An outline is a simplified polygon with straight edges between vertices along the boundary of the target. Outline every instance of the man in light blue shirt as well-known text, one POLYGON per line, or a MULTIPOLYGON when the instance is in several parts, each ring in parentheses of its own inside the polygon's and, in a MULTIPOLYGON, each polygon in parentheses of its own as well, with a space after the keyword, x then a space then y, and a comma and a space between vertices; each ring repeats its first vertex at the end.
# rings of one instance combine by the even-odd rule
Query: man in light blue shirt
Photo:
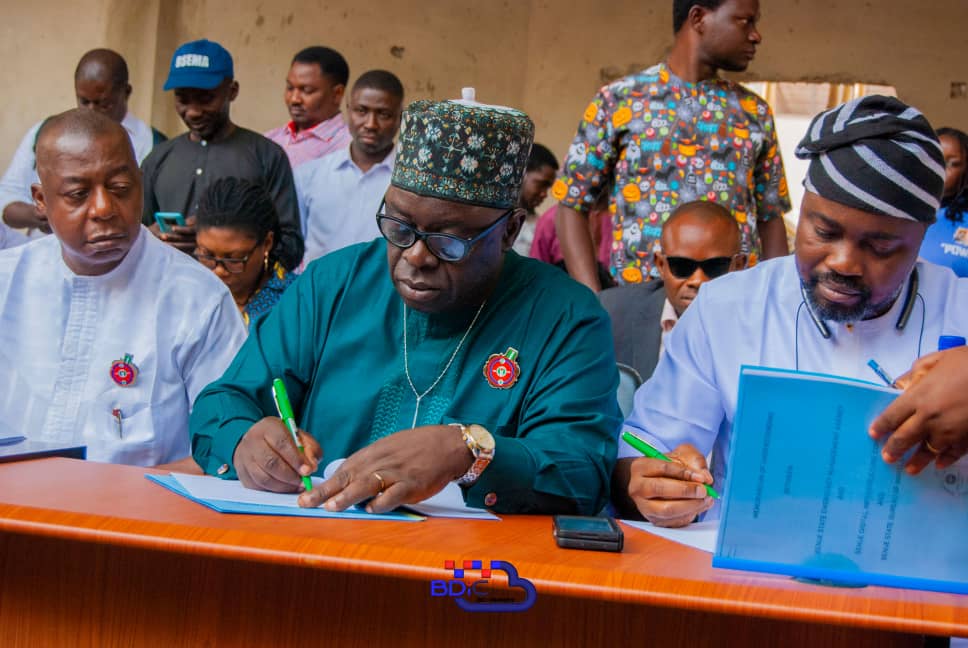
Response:
MULTIPOLYGON (((875 357, 891 375, 903 375, 919 357, 935 351, 939 335, 968 335, 968 283, 946 269, 916 259, 927 225, 935 219, 945 174, 941 149, 931 127, 919 111, 891 98, 870 95, 817 115, 795 154, 810 161, 793 256, 769 260, 750 270, 727 275, 706 284, 670 334, 654 374, 636 393, 633 411, 623 426, 674 458, 672 463, 640 457, 623 441, 613 479, 613 496, 622 516, 640 514, 658 526, 683 527, 708 510, 712 519, 720 513, 702 484, 725 484, 740 368, 744 364, 832 374, 866 380, 876 380, 866 361, 875 357), (708 468, 705 458, 712 450, 713 459, 708 468)), ((880 451, 886 462, 896 462, 914 447, 905 467, 914 474, 930 463, 949 464, 964 454, 964 444, 922 424, 917 434, 897 428, 880 451)))
POLYGON ((404 88, 395 74, 382 70, 373 70, 363 74, 354 84, 348 104, 349 128, 352 138, 349 147, 301 165, 294 173, 306 249, 304 264, 330 252, 356 243, 368 241, 381 236, 374 218, 389 184, 394 162, 394 139, 400 126, 404 88))

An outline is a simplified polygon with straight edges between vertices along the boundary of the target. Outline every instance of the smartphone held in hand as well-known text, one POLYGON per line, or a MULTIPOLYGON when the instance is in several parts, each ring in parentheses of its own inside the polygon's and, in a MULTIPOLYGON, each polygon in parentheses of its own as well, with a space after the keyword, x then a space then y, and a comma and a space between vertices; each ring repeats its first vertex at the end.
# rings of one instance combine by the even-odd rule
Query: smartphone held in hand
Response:
POLYGON ((185 226, 186 222, 182 214, 178 212, 157 212, 153 215, 161 233, 169 233, 171 226, 185 226))

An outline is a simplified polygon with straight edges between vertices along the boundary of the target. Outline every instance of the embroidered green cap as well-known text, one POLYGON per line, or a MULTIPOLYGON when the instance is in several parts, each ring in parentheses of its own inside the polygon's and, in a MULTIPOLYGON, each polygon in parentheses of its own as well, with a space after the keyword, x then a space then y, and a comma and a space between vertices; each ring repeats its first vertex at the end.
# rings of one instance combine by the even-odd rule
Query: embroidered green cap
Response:
POLYGON ((463 88, 461 100, 437 102, 424 100, 412 102, 403 113, 398 146, 391 182, 393 186, 421 195, 481 206, 509 209, 517 204, 534 134, 534 124, 526 114, 511 108, 481 104, 475 101, 474 88, 463 88))

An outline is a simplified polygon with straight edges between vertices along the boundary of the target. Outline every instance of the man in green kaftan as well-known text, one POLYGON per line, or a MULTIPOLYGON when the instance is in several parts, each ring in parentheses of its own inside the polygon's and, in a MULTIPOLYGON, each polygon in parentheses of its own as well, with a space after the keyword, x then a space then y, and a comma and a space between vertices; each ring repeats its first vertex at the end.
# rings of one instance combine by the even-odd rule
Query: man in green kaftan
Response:
POLYGON ((241 480, 246 486, 280 492, 301 492, 301 476, 320 472, 331 459, 348 458, 326 482, 299 496, 300 505, 340 510, 368 499, 367 508, 377 513, 430 497, 452 480, 462 485, 467 504, 510 513, 595 513, 604 505, 616 451, 616 431, 622 419, 614 397, 618 381, 608 319, 591 292, 554 267, 519 256, 511 250, 525 214, 516 206, 534 129, 529 117, 515 110, 480 104, 467 92, 463 101, 414 102, 404 114, 392 183, 376 218, 384 238, 336 251, 310 264, 270 313, 252 322, 248 340, 224 376, 199 394, 191 418, 193 456, 207 473, 241 480), (306 454, 301 454, 277 414, 270 385, 277 376, 286 383, 306 454))

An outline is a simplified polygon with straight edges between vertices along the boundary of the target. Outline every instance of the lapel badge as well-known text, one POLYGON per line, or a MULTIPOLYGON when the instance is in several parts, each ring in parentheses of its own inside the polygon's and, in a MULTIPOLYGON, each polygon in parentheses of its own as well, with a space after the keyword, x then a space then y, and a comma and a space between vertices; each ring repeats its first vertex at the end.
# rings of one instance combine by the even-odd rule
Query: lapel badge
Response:
POLYGON ((112 380, 118 385, 122 387, 127 387, 133 385, 138 375, 138 367, 132 363, 132 354, 125 354, 122 359, 116 360, 112 363, 110 373, 112 380))
POLYGON ((492 354, 485 363, 483 372, 488 383, 492 388, 501 389, 508 389, 515 384, 520 375, 520 367, 516 360, 519 352, 510 346, 504 354, 492 354))

